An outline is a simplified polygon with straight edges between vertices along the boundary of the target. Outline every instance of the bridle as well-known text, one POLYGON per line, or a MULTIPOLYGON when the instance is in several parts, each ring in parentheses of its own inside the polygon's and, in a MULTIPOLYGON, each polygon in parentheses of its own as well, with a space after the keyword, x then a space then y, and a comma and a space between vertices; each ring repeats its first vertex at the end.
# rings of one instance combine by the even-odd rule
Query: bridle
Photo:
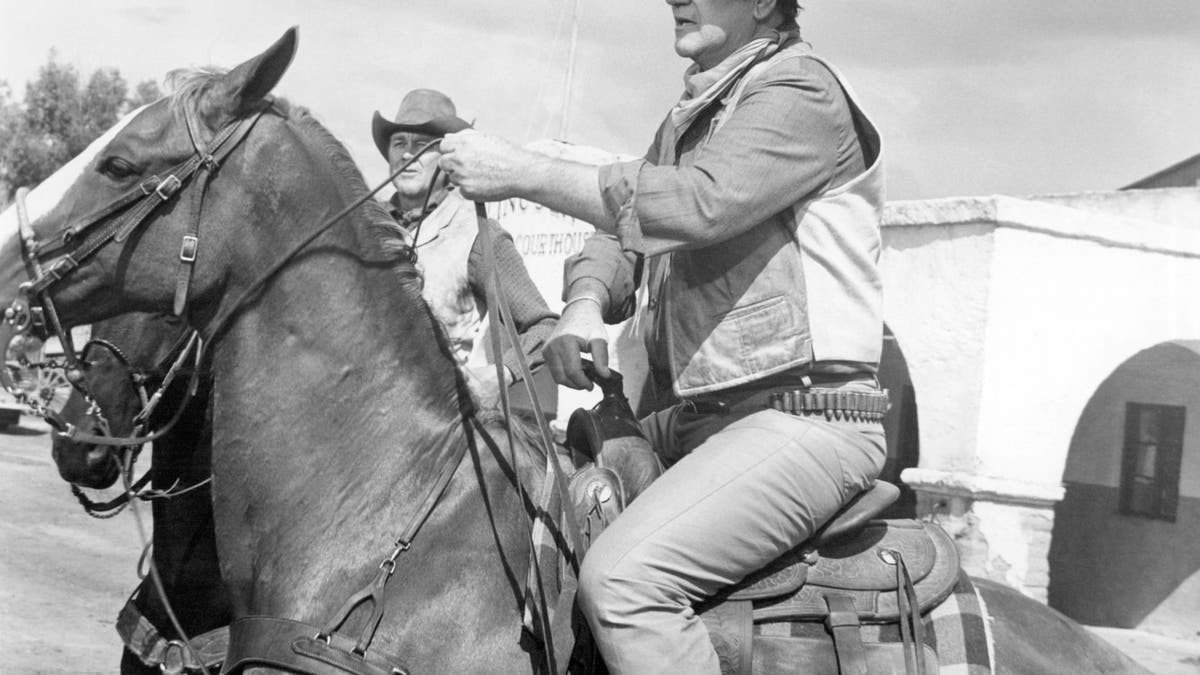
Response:
POLYGON ((105 349, 126 369, 127 383, 138 399, 142 407, 132 419, 133 429, 130 437, 114 437, 109 434, 109 424, 100 405, 88 394, 84 394, 89 406, 86 415, 96 419, 102 433, 97 435, 81 431, 78 426, 64 420, 52 431, 55 437, 69 442, 114 446, 123 456, 118 462, 126 490, 107 502, 94 502, 75 485, 71 486, 72 493, 91 517, 108 518, 116 515, 135 497, 143 500, 171 498, 199 488, 210 482, 210 478, 182 488, 177 483, 164 490, 145 488, 151 477, 149 468, 137 481, 133 480, 134 465, 144 444, 142 438, 159 438, 172 428, 197 393, 201 364, 194 360, 200 354, 198 336, 195 330, 187 330, 177 339, 161 362, 149 370, 136 369, 121 349, 110 341, 98 338, 91 339, 80 352, 85 362, 90 349, 96 347, 105 349), (163 397, 180 375, 186 372, 190 364, 191 374, 183 399, 179 402, 171 419, 154 432, 143 437, 163 397))
MULTIPOLYGON (((186 308, 187 293, 199 243, 198 230, 206 187, 223 160, 242 142, 271 103, 267 102, 251 115, 227 123, 204 148, 199 145, 198 125, 189 109, 184 112, 187 130, 194 151, 187 159, 173 167, 163 177, 152 175, 92 214, 63 228, 50 241, 38 242, 24 206, 24 191, 19 189, 17 207, 21 252, 30 280, 19 285, 19 295, 4 312, 4 319, 16 333, 33 331, 55 334, 62 342, 68 365, 68 379, 76 383, 82 376, 69 331, 65 330, 48 291, 110 242, 122 243, 162 205, 172 200, 187 182, 194 179, 197 189, 192 191, 189 226, 181 241, 174 307, 175 315, 182 315, 186 308)), ((7 388, 12 384, 6 373, 0 373, 0 383, 7 388)))
MULTIPOLYGON (((275 108, 273 100, 267 99, 251 114, 227 123, 205 147, 200 146, 200 127, 191 110, 185 107, 183 113, 193 154, 160 176, 154 174, 90 215, 64 227, 49 240, 39 243, 25 208, 26 188, 17 189, 16 202, 21 253, 29 280, 18 286, 18 295, 3 312, 5 330, 0 338, 0 350, 6 351, 13 336, 27 333, 57 336, 63 346, 66 376, 75 388, 88 396, 83 387, 83 365, 79 362, 70 332, 60 319, 49 291, 109 243, 123 243, 161 206, 181 193, 190 180, 195 184, 190 197, 187 230, 181 241, 173 307, 174 315, 181 316, 186 310, 188 291, 199 245, 199 231, 204 197, 208 184, 224 160, 243 142, 263 114, 275 108)), ((237 310, 304 247, 386 186, 391 180, 441 141, 437 139, 423 146, 376 187, 333 216, 284 255, 279 262, 262 274, 225 313, 214 321, 216 336, 237 310)), ((0 386, 21 400, 19 389, 6 369, 0 368, 0 386)), ((86 440, 93 443, 132 445, 151 441, 159 435, 124 439, 122 444, 92 436, 86 440)), ((44 406, 29 405, 53 427, 58 423, 44 406)), ((74 439, 83 440, 78 432, 74 439)))

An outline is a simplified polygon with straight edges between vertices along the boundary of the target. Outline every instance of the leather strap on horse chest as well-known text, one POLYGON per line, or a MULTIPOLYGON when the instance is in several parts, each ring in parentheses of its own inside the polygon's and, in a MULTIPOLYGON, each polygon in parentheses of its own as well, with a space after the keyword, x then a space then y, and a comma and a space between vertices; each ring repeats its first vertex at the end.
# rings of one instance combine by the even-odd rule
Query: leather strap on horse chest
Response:
POLYGON ((433 511, 467 452, 467 444, 458 444, 427 493, 416 512, 396 541, 391 553, 381 564, 372 581, 348 598, 332 619, 321 628, 291 619, 262 616, 250 616, 237 619, 230 625, 230 641, 227 659, 222 672, 240 672, 242 668, 257 665, 273 666, 311 675, 408 675, 408 669, 375 652, 367 652, 385 611, 385 585, 396 569, 398 556, 408 549, 417 532, 433 511), (356 641, 338 632, 355 608, 367 601, 372 602, 372 611, 356 641))
POLYGON ((339 635, 317 636, 318 629, 313 625, 293 620, 262 616, 247 616, 235 620, 230 627, 228 650, 222 673, 240 672, 246 667, 269 666, 310 675, 408 675, 408 668, 376 654, 359 654, 352 648, 353 644, 349 639, 339 635))
POLYGON ((466 443, 459 446, 444 464, 437 480, 433 483, 415 514, 397 539, 389 556, 380 563, 378 572, 372 581, 348 598, 331 621, 326 624, 316 636, 315 640, 325 643, 326 651, 333 649, 331 641, 356 607, 367 601, 372 602, 372 612, 350 653, 361 659, 365 658, 367 650, 377 630, 385 608, 385 586, 397 567, 397 560, 401 553, 408 550, 417 532, 430 516, 464 457, 467 449, 466 443))

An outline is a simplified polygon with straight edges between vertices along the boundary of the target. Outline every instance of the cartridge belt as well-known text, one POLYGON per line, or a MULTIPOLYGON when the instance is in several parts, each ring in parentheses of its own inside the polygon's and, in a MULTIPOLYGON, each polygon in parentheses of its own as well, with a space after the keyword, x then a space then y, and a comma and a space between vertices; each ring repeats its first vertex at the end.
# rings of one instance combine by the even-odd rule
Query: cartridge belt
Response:
POLYGON ((835 419, 847 419, 853 421, 881 421, 890 406, 888 391, 868 392, 849 390, 795 389, 770 393, 767 397, 767 407, 797 415, 822 413, 835 419))
POLYGON ((807 388, 757 392, 725 399, 710 397, 687 400, 683 405, 698 413, 713 414, 725 414, 766 409, 773 409, 799 416, 823 415, 828 419, 875 422, 882 420, 890 406, 887 390, 869 392, 834 388, 807 388))

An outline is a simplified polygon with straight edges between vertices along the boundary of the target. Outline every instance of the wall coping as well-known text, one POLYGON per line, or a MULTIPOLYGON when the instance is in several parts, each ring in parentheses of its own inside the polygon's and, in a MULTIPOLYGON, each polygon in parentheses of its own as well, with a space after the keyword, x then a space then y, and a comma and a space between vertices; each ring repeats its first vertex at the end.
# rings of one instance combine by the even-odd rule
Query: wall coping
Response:
POLYGON ((916 491, 954 497, 963 497, 975 500, 1038 507, 1051 507, 1062 500, 1066 490, 1060 483, 1046 484, 959 472, 945 471, 915 467, 906 469, 901 473, 901 480, 916 491))
MULTIPOLYGON (((1001 195, 890 201, 885 206, 882 223, 885 228, 932 226, 961 226, 986 224, 998 229, 1010 229, 1099 244, 1106 246, 1190 258, 1200 258, 1200 230, 1039 201, 1047 197, 1021 198, 1001 195)), ((498 208, 503 216, 526 211, 545 212, 566 220, 574 220, 535 203, 520 198, 502 201, 498 208)), ((590 228, 587 224, 574 221, 577 226, 590 228)))
POLYGON ((889 202, 884 209, 883 226, 887 228, 930 226, 951 226, 989 224, 998 229, 1006 228, 1095 243, 1107 246, 1192 258, 1200 258, 1200 231, 1189 228, 1047 203, 999 195, 979 197, 965 197, 889 202))

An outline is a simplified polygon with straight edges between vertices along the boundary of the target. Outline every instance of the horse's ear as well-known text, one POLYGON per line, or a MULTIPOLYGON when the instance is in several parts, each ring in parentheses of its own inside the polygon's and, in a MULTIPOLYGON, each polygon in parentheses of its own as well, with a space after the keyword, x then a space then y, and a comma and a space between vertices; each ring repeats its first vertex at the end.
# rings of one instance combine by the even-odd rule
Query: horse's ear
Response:
POLYGON ((276 42, 260 54, 244 62, 222 76, 219 86, 214 87, 204 96, 203 109, 206 118, 217 124, 240 115, 255 108, 270 92, 286 72, 294 56, 297 45, 297 27, 292 26, 276 42))

